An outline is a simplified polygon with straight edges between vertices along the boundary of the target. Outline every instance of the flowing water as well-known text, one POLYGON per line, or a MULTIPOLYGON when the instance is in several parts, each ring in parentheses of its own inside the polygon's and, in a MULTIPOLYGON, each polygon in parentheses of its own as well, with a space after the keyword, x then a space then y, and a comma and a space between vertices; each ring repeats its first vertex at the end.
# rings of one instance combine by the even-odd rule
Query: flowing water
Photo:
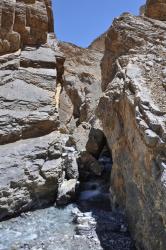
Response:
POLYGON ((70 205, 63 209, 60 209, 53 207, 38 210, 31 212, 25 213, 18 217, 0 223, 0 250, 7 250, 12 249, 10 250, 23 249, 46 249, 50 250, 71 249, 71 241, 75 233, 74 229, 74 225, 72 222, 72 216, 71 212, 74 206, 75 205, 70 205))
POLYGON ((63 208, 51 207, 30 212, 24 213, 21 216, 4 221, 0 223, 0 250, 90 250, 135 250, 134 245, 129 233, 125 216, 122 211, 111 211, 109 195, 109 186, 110 160, 108 157, 102 157, 98 160, 103 163, 105 167, 105 173, 100 177, 92 177, 87 181, 82 181, 80 187, 79 194, 77 198, 76 204, 71 204, 63 208))

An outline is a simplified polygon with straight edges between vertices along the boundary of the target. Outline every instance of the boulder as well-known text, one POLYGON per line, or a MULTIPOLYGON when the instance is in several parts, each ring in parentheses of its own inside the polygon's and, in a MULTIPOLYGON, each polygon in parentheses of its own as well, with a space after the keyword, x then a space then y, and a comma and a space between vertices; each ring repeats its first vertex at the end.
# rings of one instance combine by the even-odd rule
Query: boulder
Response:
POLYGON ((59 205, 65 205, 70 202, 74 200, 76 192, 76 188, 77 180, 75 179, 72 179, 68 180, 64 180, 60 186, 58 190, 58 195, 56 203, 59 205))
POLYGON ((6 145, 0 146, 0 209, 0 220, 33 208, 39 208, 47 204, 55 202, 57 193, 59 186, 63 180, 63 167, 64 169, 62 158, 62 145, 66 143, 68 137, 57 132, 53 132, 48 135, 32 139, 22 140, 12 143, 6 145), (58 153, 56 146, 58 142, 58 153))

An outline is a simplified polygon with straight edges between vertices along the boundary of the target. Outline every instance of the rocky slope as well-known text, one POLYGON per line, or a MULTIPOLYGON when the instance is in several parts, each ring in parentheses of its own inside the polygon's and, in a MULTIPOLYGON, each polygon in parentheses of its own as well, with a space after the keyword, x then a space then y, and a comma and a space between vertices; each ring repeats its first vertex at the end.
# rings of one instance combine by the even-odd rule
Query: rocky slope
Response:
MULTIPOLYGON (((81 202, 82 197, 97 197, 98 203, 106 208, 108 201, 108 184, 110 172, 112 166, 110 194, 113 212, 102 210, 95 210, 93 218, 83 212, 77 216, 78 227, 82 238, 77 235, 74 242, 84 242, 79 248, 73 243, 76 249, 85 249, 85 245, 94 249, 134 249, 133 243, 123 224, 125 210, 127 215, 131 233, 136 242, 137 250, 166 250, 166 172, 166 65, 165 61, 166 51, 166 44, 165 1, 148 1, 142 12, 143 16, 137 17, 128 14, 124 14, 114 21, 112 27, 105 33, 98 38, 86 49, 81 48, 72 44, 57 41, 53 31, 53 18, 50 0, 3 0, 0 9, 0 157, 0 221, 29 210, 39 208, 51 204, 64 205, 71 201, 75 201, 77 186, 81 182, 79 189, 81 202), (98 222, 97 229, 94 225, 94 219, 98 222), (100 192, 104 185, 104 193, 100 192)), ((53 215, 46 209, 50 219, 60 212, 52 208, 53 215)), ((37 212, 25 221, 30 221, 39 216, 37 212)), ((54 250, 55 237, 50 248, 54 250)), ((37 244, 35 239, 31 245, 37 244)), ((18 225, 18 232, 22 231, 18 225)), ((12 221, 8 224, 12 227, 12 221)))
MULTIPOLYGON (((98 115, 102 121, 103 127, 110 149, 112 149, 113 165, 111 180, 111 186, 112 200, 115 206, 120 206, 126 209, 132 232, 136 240, 138 249, 144 249, 148 250, 157 249, 164 250, 166 246, 166 232, 165 228, 166 222, 166 177, 165 173, 166 163, 166 102, 165 73, 166 39, 165 35, 166 29, 166 23, 144 17, 135 17, 129 14, 125 14, 115 20, 106 37, 106 48, 104 56, 102 60, 102 86, 104 93, 100 101, 98 108, 98 115)), ((150 8, 148 3, 147 8, 150 8)))

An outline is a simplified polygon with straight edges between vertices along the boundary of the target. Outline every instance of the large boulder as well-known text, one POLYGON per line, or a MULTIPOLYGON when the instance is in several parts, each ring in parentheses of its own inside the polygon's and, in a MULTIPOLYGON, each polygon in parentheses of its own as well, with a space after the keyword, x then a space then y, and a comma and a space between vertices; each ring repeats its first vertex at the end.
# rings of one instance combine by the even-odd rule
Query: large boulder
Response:
POLYGON ((31 139, 23 140, 6 145, 0 146, 0 220, 6 217, 34 208, 38 208, 55 201, 56 199, 58 188, 63 179, 63 161, 62 156, 63 152, 62 147, 68 139, 66 135, 62 136, 59 132, 53 132, 45 136, 31 139))

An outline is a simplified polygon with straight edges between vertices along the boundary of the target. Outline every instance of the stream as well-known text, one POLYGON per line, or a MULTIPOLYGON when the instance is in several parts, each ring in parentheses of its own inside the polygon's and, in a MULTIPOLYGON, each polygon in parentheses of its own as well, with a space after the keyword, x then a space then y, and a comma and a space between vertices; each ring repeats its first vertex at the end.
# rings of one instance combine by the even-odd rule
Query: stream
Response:
POLYGON ((54 206, 42 209, 21 214, 20 216, 4 221, 0 223, 0 250, 80 250, 103 250, 135 250, 134 243, 128 230, 127 221, 123 212, 119 210, 113 211, 111 209, 109 194, 109 183, 110 173, 112 165, 111 160, 108 156, 100 156, 99 161, 105 166, 101 177, 97 177, 92 175, 86 180, 81 180, 76 202, 62 208, 54 207, 54 206))

